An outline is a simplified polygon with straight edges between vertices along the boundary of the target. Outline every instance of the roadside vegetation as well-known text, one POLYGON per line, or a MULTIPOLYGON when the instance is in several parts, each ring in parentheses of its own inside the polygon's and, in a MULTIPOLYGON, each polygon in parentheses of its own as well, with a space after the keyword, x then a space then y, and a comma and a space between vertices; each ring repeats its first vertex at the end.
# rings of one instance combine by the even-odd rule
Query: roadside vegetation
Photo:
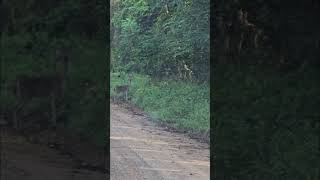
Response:
POLYGON ((112 41, 111 56, 111 96, 124 99, 124 91, 120 92, 114 91, 118 86, 129 85, 128 96, 129 101, 135 105, 141 108, 146 112, 154 119, 163 122, 172 127, 192 133, 197 133, 209 138, 210 120, 210 97, 209 76, 210 72, 209 63, 209 0, 187 0, 165 1, 141 0, 128 0, 126 1, 112 1, 111 36, 112 41), (129 81, 131 75, 131 84, 129 81))
MULTIPOLYGON (((107 144, 109 123, 107 123, 106 105, 105 101, 106 75, 108 72, 108 64, 106 36, 106 28, 103 20, 106 12, 104 2, 98 0, 89 2, 69 0, 65 1, 37 0, 15 1, 1 1, 1 15, 2 20, 1 29, 1 113, 6 114, 7 121, 12 122, 12 111, 18 106, 16 97, 13 91, 15 84, 15 80, 21 75, 32 77, 44 77, 55 73, 56 50, 63 47, 67 49, 70 62, 67 77, 67 87, 65 91, 65 98, 57 98, 57 119, 60 123, 64 123, 67 132, 74 135, 81 136, 101 147, 107 144)), ((49 97, 34 97, 25 104, 19 118, 23 119, 23 122, 30 123, 36 126, 40 123, 44 122, 48 122, 51 116, 49 97)))
POLYGON ((214 116, 212 124, 212 135, 213 139, 211 147, 214 165, 213 179, 262 180, 294 180, 307 179, 314 180, 319 179, 319 112, 320 100, 319 95, 320 91, 319 76, 319 26, 316 22, 320 16, 319 5, 313 1, 271 1, 267 0, 255 1, 242 0, 238 1, 227 0, 222 3, 215 3, 215 13, 213 17, 215 23, 213 42, 214 69, 213 86, 213 95, 212 100, 214 116))
MULTIPOLYGON (((191 133, 201 133, 209 136, 209 126, 210 128, 209 119, 209 88, 208 84, 195 84, 183 82, 169 81, 152 82, 150 76, 135 74, 130 87, 129 96, 129 100, 134 104, 141 108, 151 115, 152 118, 165 122, 175 128, 185 130, 191 133)), ((117 73, 113 73, 111 76, 111 83, 112 87, 111 96, 124 99, 123 94, 119 94, 113 91, 115 86, 129 83, 125 77, 119 78, 117 73)))

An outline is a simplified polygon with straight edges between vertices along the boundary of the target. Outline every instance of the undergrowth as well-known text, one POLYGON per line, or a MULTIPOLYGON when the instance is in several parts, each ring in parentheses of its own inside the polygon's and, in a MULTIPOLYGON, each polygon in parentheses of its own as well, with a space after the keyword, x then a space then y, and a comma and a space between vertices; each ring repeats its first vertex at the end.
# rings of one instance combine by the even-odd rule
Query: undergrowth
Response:
MULTIPOLYGON (((209 107, 210 100, 209 93, 209 85, 205 84, 196 84, 188 82, 180 82, 171 80, 161 81, 154 81, 146 75, 134 74, 129 93, 129 100, 136 105, 151 115, 152 118, 166 123, 175 128, 186 130, 193 133, 209 134, 209 118, 210 112, 209 107)), ((111 96, 114 97, 123 98, 123 94, 118 94, 114 92, 114 86, 128 84, 127 76, 123 73, 111 73, 111 96)))
MULTIPOLYGON (((1 75, 6 88, 1 88, 1 105, 3 101, 7 111, 12 111, 17 101, 12 91, 13 84, 17 76, 22 74, 30 76, 43 76, 54 72, 55 49, 62 44, 71 47, 70 69, 68 77, 67 89, 65 93, 65 99, 58 100, 65 103, 65 106, 58 108, 58 117, 65 113, 63 121, 67 121, 67 129, 70 133, 79 134, 90 139, 100 146, 106 145, 107 141, 109 124, 107 120, 105 97, 106 80, 105 76, 108 72, 107 66, 106 51, 104 43, 96 40, 89 40, 81 37, 55 38, 49 38, 47 33, 39 33, 33 36, 27 33, 21 34, 17 34, 13 36, 3 36, 2 41, 1 51, 3 71, 1 75)), ((50 105, 34 99, 27 103, 24 111, 36 112, 50 114, 50 105)), ((48 98, 41 98, 48 102, 48 98)))
POLYGON ((221 178, 226 174, 237 179, 279 179, 276 177, 283 177, 280 179, 315 179, 319 165, 319 161, 317 161, 318 151, 317 145, 320 114, 318 110, 320 102, 319 96, 318 96, 320 88, 317 78, 319 75, 316 68, 307 67, 287 72, 276 71, 273 67, 250 65, 239 67, 231 65, 216 65, 215 72, 219 78, 214 79, 213 96, 213 101, 214 113, 218 115, 214 120, 213 125, 213 139, 211 147, 214 147, 214 154, 218 154, 213 161, 220 166, 216 166, 214 175, 217 179, 221 178))

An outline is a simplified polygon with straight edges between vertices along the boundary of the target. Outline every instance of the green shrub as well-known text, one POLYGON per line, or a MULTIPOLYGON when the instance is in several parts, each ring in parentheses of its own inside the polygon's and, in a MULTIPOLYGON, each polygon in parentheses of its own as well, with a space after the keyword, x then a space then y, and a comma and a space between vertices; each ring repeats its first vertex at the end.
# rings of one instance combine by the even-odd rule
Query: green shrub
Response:
MULTIPOLYGON (((209 114, 210 116, 209 107, 209 86, 205 84, 195 84, 186 82, 168 81, 153 82, 150 77, 145 75, 135 74, 130 88, 129 96, 132 102, 143 109, 151 115, 154 119, 158 119, 167 123, 174 127, 187 130, 198 133, 207 133, 209 130, 209 114)), ((113 89, 115 86, 128 83, 125 75, 118 77, 119 73, 111 73, 111 88, 113 89)), ((112 90, 111 96, 118 96, 112 90)))

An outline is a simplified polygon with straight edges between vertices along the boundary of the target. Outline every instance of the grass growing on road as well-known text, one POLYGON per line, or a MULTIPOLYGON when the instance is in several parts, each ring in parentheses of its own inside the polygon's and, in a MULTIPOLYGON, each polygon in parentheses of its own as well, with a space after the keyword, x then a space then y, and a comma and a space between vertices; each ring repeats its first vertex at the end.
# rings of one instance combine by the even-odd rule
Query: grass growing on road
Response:
MULTIPOLYGON (((153 82, 150 77, 143 75, 135 74, 130 87, 129 98, 133 103, 151 115, 151 117, 167 123, 171 126, 176 128, 188 130, 189 132, 205 134, 209 132, 209 95, 210 91, 208 85, 202 85, 184 82, 170 81, 153 82)), ((122 96, 115 93, 113 89, 115 86, 120 85, 127 84, 127 80, 125 75, 120 75, 116 73, 111 73, 111 96, 122 96)))

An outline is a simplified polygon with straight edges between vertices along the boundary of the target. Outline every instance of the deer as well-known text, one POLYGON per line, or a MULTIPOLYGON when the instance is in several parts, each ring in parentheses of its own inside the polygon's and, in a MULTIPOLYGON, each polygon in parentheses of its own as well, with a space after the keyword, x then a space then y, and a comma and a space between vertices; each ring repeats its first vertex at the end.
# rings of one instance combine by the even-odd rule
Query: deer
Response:
POLYGON ((128 101, 128 96, 129 88, 131 85, 132 80, 133 78, 133 74, 130 73, 128 76, 128 82, 130 82, 126 85, 120 85, 115 87, 114 90, 117 94, 124 93, 125 95, 125 100, 128 101))
POLYGON ((220 48, 222 48, 220 52, 220 57, 224 59, 228 56, 230 57, 230 60, 237 61, 238 64, 240 64, 239 54, 240 56, 245 48, 245 45, 251 48, 256 49, 260 48, 260 47, 265 35, 262 29, 258 28, 254 23, 248 21, 248 12, 240 8, 231 18, 229 23, 225 18, 221 17, 222 16, 217 17, 217 30, 220 43, 224 45, 220 48))
POLYGON ((15 81, 14 88, 14 93, 17 99, 17 104, 13 114, 13 125, 16 130, 21 130, 22 120, 18 118, 19 112, 27 102, 31 100, 35 97, 50 97, 51 117, 51 122, 54 128, 57 124, 57 99, 60 97, 64 97, 64 93, 66 86, 67 73, 69 68, 69 50, 66 48, 61 48, 56 50, 55 67, 55 73, 50 74, 41 76, 42 77, 23 75, 18 75, 15 81), (59 70, 58 65, 61 64, 63 68, 59 70))

